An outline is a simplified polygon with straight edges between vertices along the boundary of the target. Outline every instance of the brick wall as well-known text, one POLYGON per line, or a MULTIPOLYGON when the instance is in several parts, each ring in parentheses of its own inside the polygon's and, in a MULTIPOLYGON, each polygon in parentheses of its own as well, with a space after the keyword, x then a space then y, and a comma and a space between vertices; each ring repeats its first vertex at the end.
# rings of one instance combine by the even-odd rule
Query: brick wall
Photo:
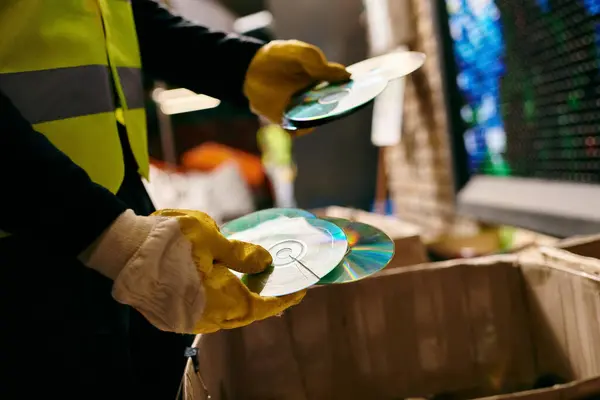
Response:
POLYGON ((438 52, 438 45, 435 33, 434 18, 430 1, 422 0, 411 0, 411 10, 415 23, 416 34, 410 49, 427 53, 427 60, 423 68, 407 78, 404 109, 404 120, 401 144, 385 150, 385 161, 389 186, 397 215, 405 220, 422 226, 426 237, 430 238, 447 233, 460 234, 468 234, 477 230, 477 225, 471 221, 455 216, 455 210, 451 155, 438 52))

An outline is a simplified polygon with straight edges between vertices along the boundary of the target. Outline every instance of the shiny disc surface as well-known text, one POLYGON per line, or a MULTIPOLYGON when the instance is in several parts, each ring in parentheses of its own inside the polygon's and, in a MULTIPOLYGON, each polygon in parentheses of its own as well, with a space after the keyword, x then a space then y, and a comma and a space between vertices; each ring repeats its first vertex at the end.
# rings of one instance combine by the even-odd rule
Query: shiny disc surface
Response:
POLYGON ((370 102, 386 88, 388 80, 374 74, 341 83, 333 83, 323 82, 309 90, 293 97, 288 108, 284 114, 284 125, 289 125, 299 128, 316 126, 334 120, 357 110, 370 102))
POLYGON ((220 229, 224 236, 228 236, 238 232, 244 231, 254 227, 264 222, 281 217, 294 218, 316 218, 314 214, 304 210, 291 208, 270 208, 272 209, 260 210, 228 222, 222 225, 220 229))
POLYGON ((397 79, 406 76, 420 68, 424 63, 426 58, 425 54, 418 52, 395 52, 384 55, 371 58, 349 66, 347 69, 352 75, 353 80, 370 76, 377 76, 389 81, 390 80, 397 79))
POLYGON ((333 223, 340 227, 346 235, 348 242, 348 251, 341 263, 337 266, 327 275, 319 281, 319 284, 336 284, 356 281, 367 277, 381 270, 387 266, 393 257, 395 248, 394 242, 382 231, 369 225, 362 223, 339 218, 335 218, 328 217, 322 219, 333 223))
POLYGON ((333 223, 313 217, 309 218, 280 216, 260 223, 242 231, 226 236, 230 239, 239 240, 259 245, 267 249, 273 258, 273 265, 262 273, 251 275, 234 272, 246 285, 250 290, 262 296, 281 296, 302 290, 315 284, 333 270, 342 260, 347 251, 348 243, 345 235, 342 229, 333 223))

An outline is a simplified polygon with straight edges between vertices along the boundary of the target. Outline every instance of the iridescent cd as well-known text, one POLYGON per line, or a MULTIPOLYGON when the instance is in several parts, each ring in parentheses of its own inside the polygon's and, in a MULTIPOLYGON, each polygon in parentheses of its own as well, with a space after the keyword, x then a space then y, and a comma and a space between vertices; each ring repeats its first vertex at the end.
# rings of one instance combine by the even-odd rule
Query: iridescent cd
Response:
POLYGON ((426 57, 424 53, 404 51, 402 52, 394 52, 384 55, 371 58, 349 66, 347 69, 352 75, 353 79, 363 78, 374 75, 389 80, 397 79, 406 76, 420 68, 424 63, 426 57))
POLYGON ((249 229, 258 225, 261 223, 281 217, 294 218, 316 218, 314 214, 304 210, 291 208, 272 208, 254 212, 252 213, 223 224, 220 228, 221 232, 226 236, 249 229))
POLYGON ((241 231, 226 236, 232 240, 238 240, 256 244, 261 246, 268 250, 273 259, 272 266, 262 273, 250 275, 244 275, 233 271, 246 285, 250 290, 262 296, 281 296, 299 291, 314 285, 329 273, 343 260, 348 248, 348 242, 342 229, 333 223, 312 217, 312 218, 280 216, 260 223, 241 231))
POLYGON ((367 224, 336 218, 327 217, 323 219, 334 223, 342 229, 346 235, 348 242, 348 251, 342 262, 319 282, 319 284, 332 284, 352 282, 365 278, 381 270, 387 266, 393 257, 395 248, 394 242, 382 231, 367 224))
POLYGON ((284 126, 291 126, 297 128, 308 128, 320 125, 342 117, 356 111, 369 103, 385 89, 388 81, 376 75, 371 75, 339 83, 323 82, 308 90, 293 97, 288 108, 284 114, 284 126))

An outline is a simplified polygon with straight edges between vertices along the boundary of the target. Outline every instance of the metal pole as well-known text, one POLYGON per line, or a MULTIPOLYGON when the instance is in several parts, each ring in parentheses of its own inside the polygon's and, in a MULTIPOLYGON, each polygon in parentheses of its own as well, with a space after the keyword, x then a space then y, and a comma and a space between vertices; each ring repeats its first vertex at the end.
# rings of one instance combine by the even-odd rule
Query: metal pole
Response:
MULTIPOLYGON (((155 100, 157 117, 159 124, 159 129, 163 159, 164 162, 173 167, 177 166, 178 162, 175 139, 171 119, 171 117, 162 112, 161 104, 155 100)), ((157 82, 155 85, 155 90, 166 90, 166 85, 162 82, 157 82)))

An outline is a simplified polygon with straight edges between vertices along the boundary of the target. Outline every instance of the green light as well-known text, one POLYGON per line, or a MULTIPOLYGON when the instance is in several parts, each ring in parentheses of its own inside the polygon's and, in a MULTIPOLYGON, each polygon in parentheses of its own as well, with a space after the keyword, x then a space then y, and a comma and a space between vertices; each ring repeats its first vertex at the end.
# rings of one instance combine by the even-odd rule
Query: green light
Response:
POLYGON ((524 104, 524 109, 525 117, 528 119, 533 119, 535 116, 535 102, 532 100, 526 100, 524 104))
POLYGON ((580 108, 580 101, 576 91, 571 91, 568 96, 568 103, 570 108, 572 109, 576 109, 580 108))

